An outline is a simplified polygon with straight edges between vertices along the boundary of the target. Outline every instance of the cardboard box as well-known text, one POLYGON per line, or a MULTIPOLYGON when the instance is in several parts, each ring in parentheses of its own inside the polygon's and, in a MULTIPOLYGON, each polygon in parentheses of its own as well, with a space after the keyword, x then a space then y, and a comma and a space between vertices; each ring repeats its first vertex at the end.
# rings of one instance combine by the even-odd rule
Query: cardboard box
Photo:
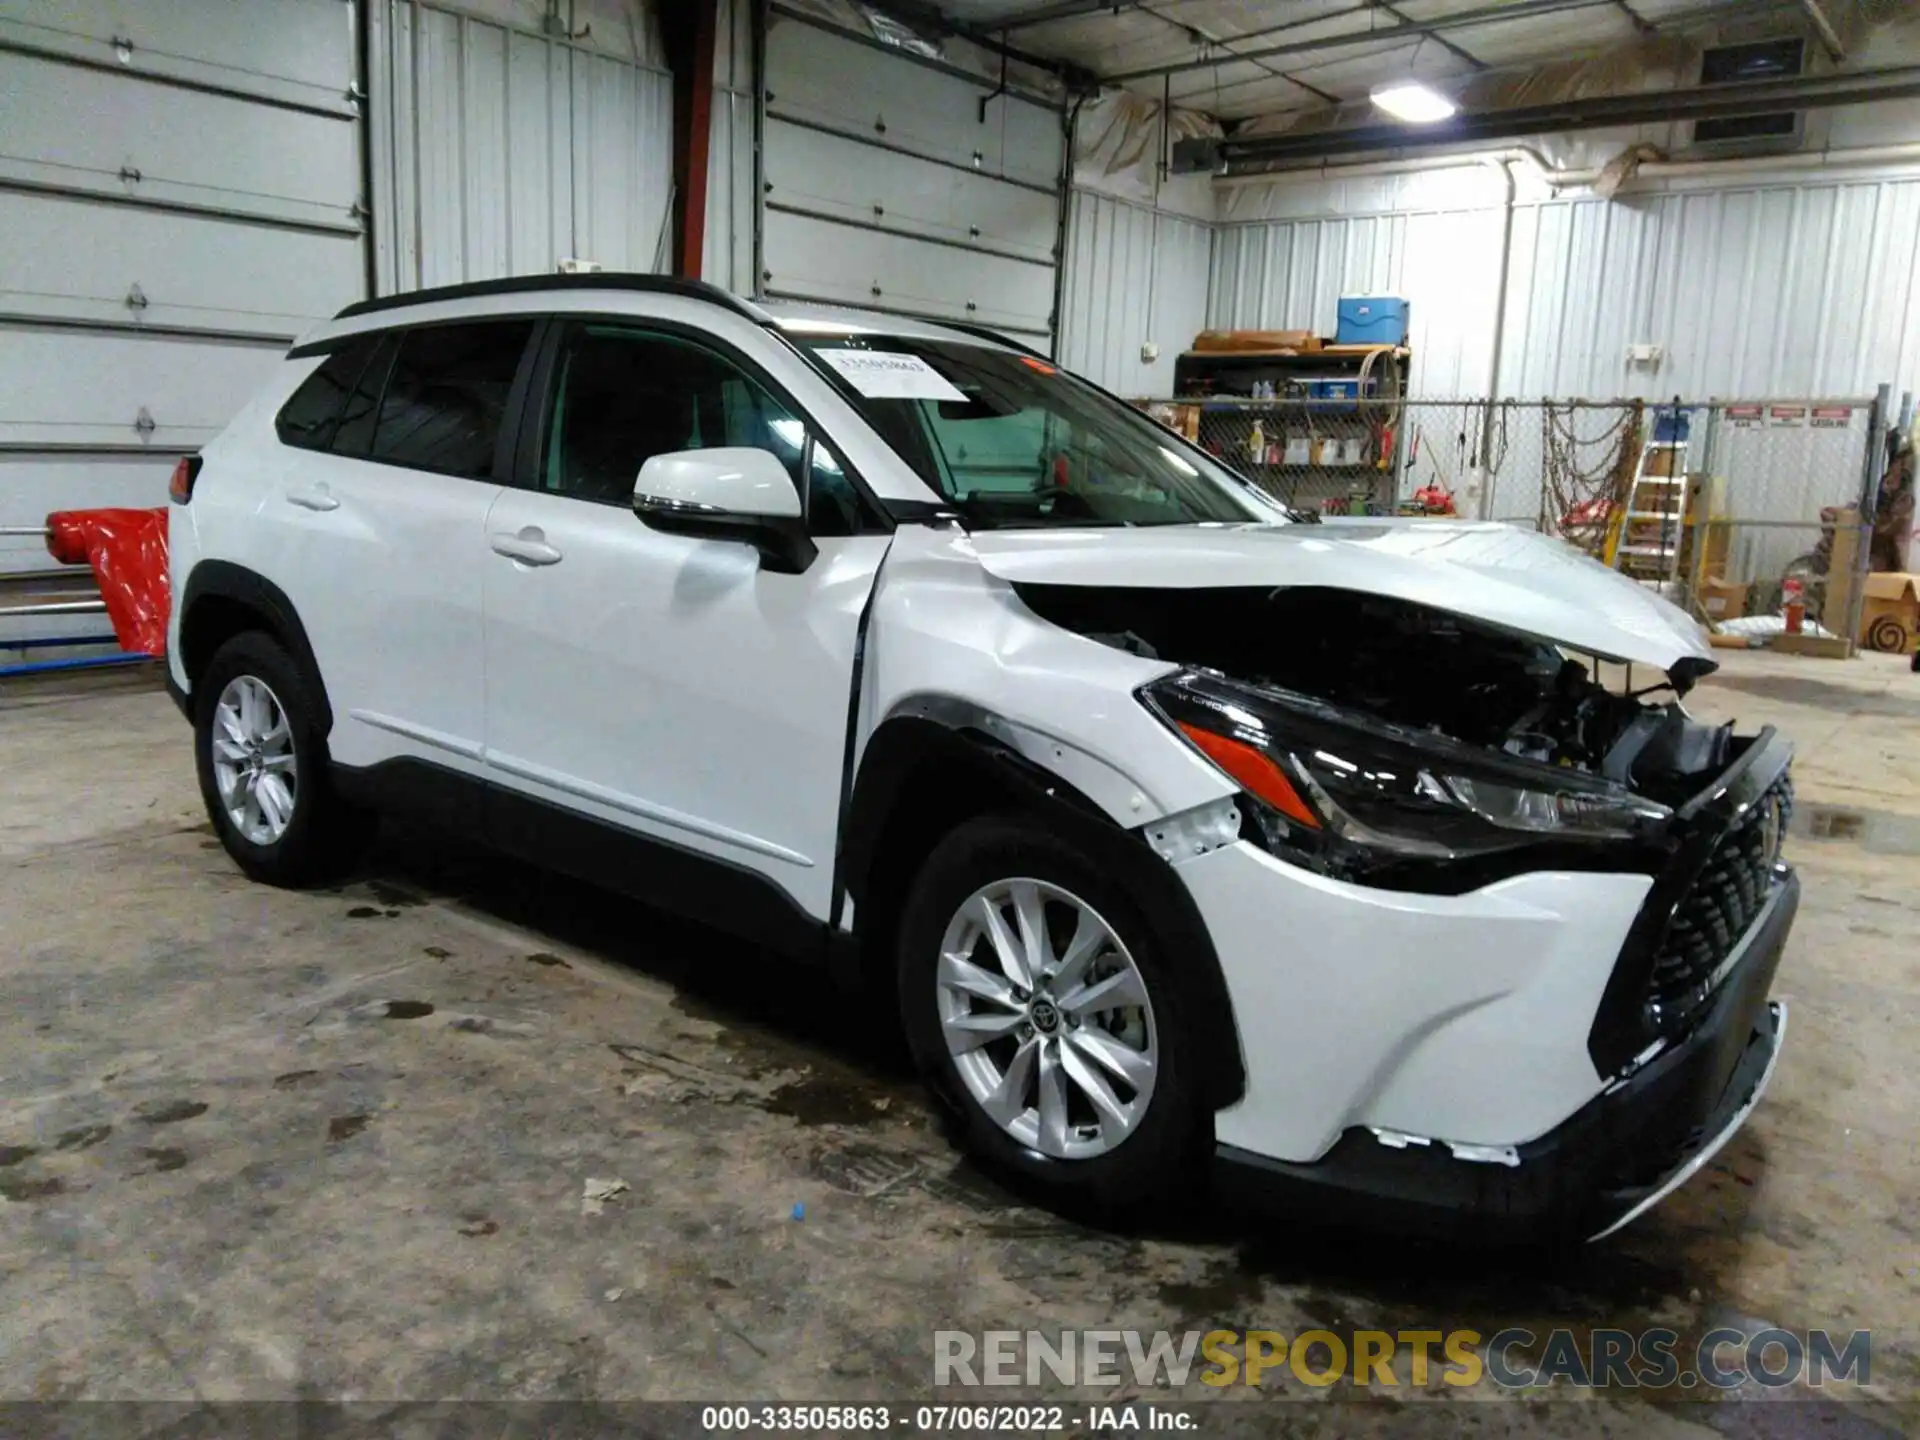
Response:
POLYGON ((1827 629, 1838 634, 1845 632, 1851 612, 1855 580, 1854 566, 1859 551, 1860 533, 1859 512, 1857 507, 1847 506, 1834 509, 1832 539, 1827 572, 1827 583, 1820 613, 1816 616, 1827 629))
POLYGON ((1748 587, 1745 582, 1730 582, 1722 576, 1713 576, 1703 582, 1699 591, 1702 609, 1709 618, 1716 621, 1738 618, 1745 615, 1748 587))
POLYGON ((1818 636, 1808 633, 1782 634, 1772 637, 1768 648, 1778 652, 1799 654, 1819 658, 1846 659, 1850 657, 1853 648, 1847 640, 1838 636, 1818 636))
POLYGON ((1859 642, 1863 648, 1890 653, 1908 654, 1914 652, 1920 633, 1920 575, 1901 572, 1880 572, 1866 576, 1859 642))

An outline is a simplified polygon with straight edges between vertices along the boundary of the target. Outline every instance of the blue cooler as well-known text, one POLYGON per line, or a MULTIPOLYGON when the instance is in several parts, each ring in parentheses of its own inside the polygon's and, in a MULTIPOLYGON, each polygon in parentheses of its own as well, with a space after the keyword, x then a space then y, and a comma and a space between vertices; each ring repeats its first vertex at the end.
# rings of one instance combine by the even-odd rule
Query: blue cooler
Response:
MULTIPOLYGON (((1338 377, 1334 378, 1312 378, 1304 381, 1308 398, 1313 401, 1352 403, 1360 397, 1359 378, 1338 377)), ((1369 384, 1369 394, 1377 389, 1377 381, 1369 384)))
POLYGON ((1353 344, 1405 345, 1408 335, 1408 301, 1397 297, 1343 297, 1338 302, 1336 344, 1353 344))

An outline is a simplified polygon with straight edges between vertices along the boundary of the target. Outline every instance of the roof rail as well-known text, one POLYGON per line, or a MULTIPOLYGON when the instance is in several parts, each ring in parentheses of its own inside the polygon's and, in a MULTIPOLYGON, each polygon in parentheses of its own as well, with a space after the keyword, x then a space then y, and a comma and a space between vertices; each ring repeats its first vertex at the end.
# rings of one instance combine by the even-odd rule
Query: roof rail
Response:
POLYGON ((590 272, 509 277, 412 291, 355 302, 341 309, 334 318, 338 320, 436 302, 513 294, 584 290, 624 290, 678 295, 722 305, 761 324, 767 319, 764 313, 739 297, 707 282, 638 272, 590 272))
POLYGON ((929 322, 957 332, 998 343, 1010 349, 1053 363, 1047 356, 1026 343, 1000 331, 974 323, 927 316, 929 322))

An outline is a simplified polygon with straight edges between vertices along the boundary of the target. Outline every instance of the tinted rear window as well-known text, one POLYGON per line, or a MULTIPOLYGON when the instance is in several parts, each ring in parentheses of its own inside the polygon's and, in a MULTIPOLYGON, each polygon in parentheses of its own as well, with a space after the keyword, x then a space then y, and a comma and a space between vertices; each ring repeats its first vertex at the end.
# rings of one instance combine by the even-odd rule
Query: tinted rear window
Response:
POLYGON ((282 443, 312 449, 326 449, 331 443, 345 397, 361 375, 380 338, 379 335, 356 337, 327 357, 318 369, 294 392, 276 417, 276 429, 282 443))
POLYGON ((381 337, 379 348, 362 370, 358 382, 347 397, 333 436, 332 447, 336 453, 352 456, 363 456, 367 454, 378 417, 381 398, 400 343, 401 335, 390 333, 381 337))
POLYGON ((532 321, 500 321, 418 328, 405 332, 386 384, 372 443, 371 459, 470 478, 486 478, 493 473, 494 455, 515 373, 532 332, 532 321))

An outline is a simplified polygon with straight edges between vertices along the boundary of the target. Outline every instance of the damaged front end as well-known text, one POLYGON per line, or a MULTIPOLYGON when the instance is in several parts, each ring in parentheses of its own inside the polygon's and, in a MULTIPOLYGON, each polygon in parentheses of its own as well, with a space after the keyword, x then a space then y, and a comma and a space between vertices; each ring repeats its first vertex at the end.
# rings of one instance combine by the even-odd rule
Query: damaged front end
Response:
MULTIPOLYGON (((1400 919, 1430 915, 1436 951, 1453 956, 1447 975, 1420 974, 1420 993, 1473 977, 1478 962, 1449 947, 1452 896, 1468 911, 1522 893, 1557 925, 1582 929, 1593 897, 1624 875, 1648 879, 1617 950, 1621 911, 1613 911, 1599 954, 1605 984, 1562 1017, 1537 1010, 1484 1070, 1515 1084, 1562 1074, 1535 1050, 1541 1025, 1570 1041, 1583 1028, 1594 1090, 1552 1127, 1505 1134, 1470 1088, 1433 1100, 1479 1062, 1453 1050, 1416 1093, 1377 1078, 1444 1036, 1456 1015, 1501 1003, 1470 993, 1398 1042, 1329 1149, 1289 1159, 1223 1139, 1225 1168, 1254 1182, 1293 1181, 1333 1200, 1345 1218, 1408 1205, 1428 1215, 1480 1214, 1506 1234, 1611 1234, 1694 1174, 1748 1116, 1771 1076, 1786 1016, 1769 995, 1799 893, 1779 846, 1791 804, 1790 745, 1770 728, 1750 737, 1688 716, 1681 692, 1711 665, 1689 656, 1647 688, 1602 684, 1606 670, 1544 637, 1519 634, 1407 600, 1325 588, 1160 589, 1022 584, 1018 594, 1040 616, 1092 639, 1181 667, 1141 687, 1138 700, 1239 786, 1240 836, 1286 864, 1341 883, 1343 909, 1315 909, 1325 884, 1276 890, 1276 903, 1340 919, 1314 936, 1316 962, 1333 964, 1393 1016, 1401 964, 1421 970, 1423 934, 1400 919), (1397 893, 1361 897, 1349 885, 1397 893), (1400 1115, 1425 1116, 1409 1133, 1400 1115)), ((1257 937, 1251 953, 1290 975, 1288 986, 1256 993, 1313 996, 1337 1025, 1338 992, 1257 937)), ((1509 943, 1504 921, 1487 921, 1488 947, 1509 943)), ((1351 1028, 1342 1052, 1364 1047, 1365 1027, 1351 1028)))
POLYGON ((1544 871, 1637 873, 1656 877, 1648 912, 1622 967, 1635 973, 1629 992, 1613 996, 1595 1058, 1609 1074, 1651 1039, 1675 1033, 1718 981, 1719 966, 1763 908, 1778 878, 1780 838, 1791 808, 1790 747, 1770 730, 1751 737, 1689 717, 1680 695, 1710 665, 1687 659, 1657 685, 1609 690, 1591 667, 1544 638, 1519 635, 1412 602, 1326 588, 1144 590, 1113 587, 1020 585, 1021 599, 1043 617, 1091 638, 1184 667, 1142 688, 1140 700, 1241 786, 1242 834, 1288 862, 1349 883, 1430 894, 1463 894, 1517 874, 1544 871))
POLYGON ((1022 585, 1019 594, 1041 616, 1095 639, 1186 667, 1142 691, 1146 704, 1240 782, 1253 801, 1250 818, 1270 850, 1336 878, 1395 888, 1459 893, 1525 868, 1654 870, 1673 811, 1731 763, 1743 746, 1730 725, 1710 726, 1687 716, 1678 695, 1706 667, 1692 662, 1664 683, 1634 693, 1609 690, 1588 666, 1545 639, 1516 635, 1411 602, 1323 588, 1148 591, 1116 588, 1022 585))

